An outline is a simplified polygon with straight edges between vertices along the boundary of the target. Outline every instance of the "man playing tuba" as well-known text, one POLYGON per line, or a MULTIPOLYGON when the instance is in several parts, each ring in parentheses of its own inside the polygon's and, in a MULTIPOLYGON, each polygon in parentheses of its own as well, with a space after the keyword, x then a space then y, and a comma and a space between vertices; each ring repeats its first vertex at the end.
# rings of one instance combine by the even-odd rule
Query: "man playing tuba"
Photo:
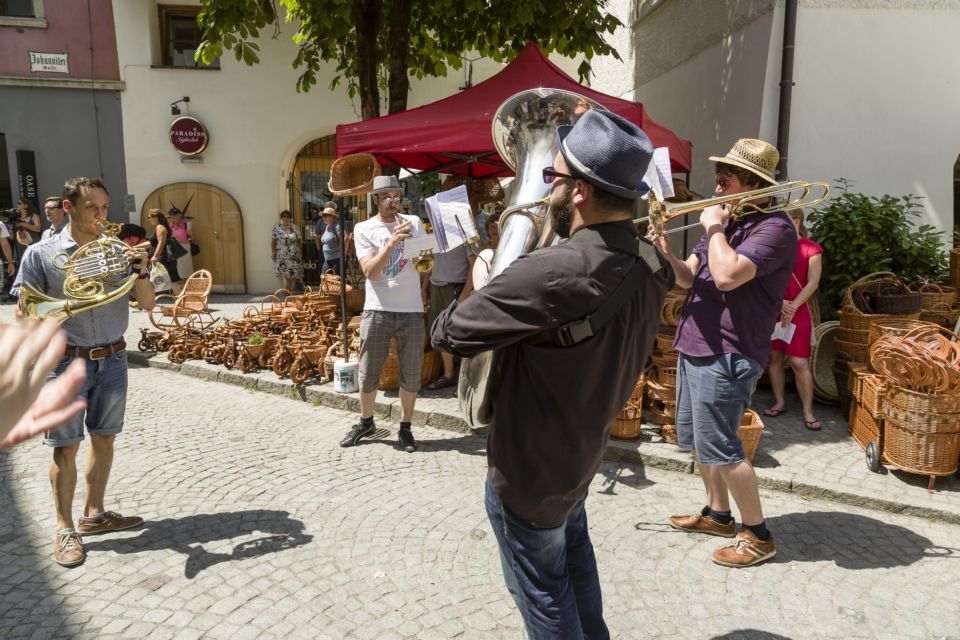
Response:
MULTIPOLYGON (((54 560, 63 566, 76 566, 86 559, 80 536, 122 530, 140 526, 144 519, 135 516, 125 517, 104 508, 104 496, 113 458, 114 440, 123 427, 127 389, 127 356, 123 337, 129 322, 127 296, 122 295, 107 303, 68 317, 61 326, 69 338, 64 356, 49 379, 57 378, 76 359, 84 360, 87 378, 78 395, 86 400, 87 408, 58 429, 45 434, 44 443, 53 447, 53 458, 49 471, 57 518, 54 552, 54 560), (86 469, 87 489, 83 516, 74 527, 72 507, 77 481, 76 457, 84 435, 84 423, 91 435, 91 447, 86 469)), ((28 283, 36 290, 53 298, 62 298, 69 273, 55 264, 55 257, 62 253, 71 256, 83 246, 98 240, 108 213, 109 200, 108 191, 100 179, 77 177, 66 181, 63 193, 63 208, 71 221, 63 231, 28 247, 12 290, 14 296, 25 294, 23 285, 28 283)), ((143 249, 129 248, 123 256, 140 275, 134 286, 134 294, 141 308, 148 311, 154 306, 154 291, 147 277, 146 253, 143 249)))
POLYGON ((608 111, 592 108, 574 124, 556 127, 560 150, 542 176, 551 187, 548 210, 555 229, 567 242, 522 255, 471 297, 442 311, 430 330, 434 347, 463 357, 499 349, 498 384, 493 400, 497 412, 487 440, 488 462, 485 505, 499 545, 506 583, 520 610, 530 637, 609 638, 603 617, 598 573, 585 513, 587 489, 600 464, 613 421, 630 396, 652 348, 666 291, 674 281, 669 265, 639 233, 633 221, 634 201, 649 190, 642 180, 652 155, 651 141, 637 126, 608 111))

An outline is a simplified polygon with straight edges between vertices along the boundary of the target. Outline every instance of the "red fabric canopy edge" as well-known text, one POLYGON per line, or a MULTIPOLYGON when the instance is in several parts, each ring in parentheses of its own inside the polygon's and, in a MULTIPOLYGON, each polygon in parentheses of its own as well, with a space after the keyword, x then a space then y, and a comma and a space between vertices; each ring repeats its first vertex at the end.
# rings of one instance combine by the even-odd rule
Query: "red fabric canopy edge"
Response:
POLYGON ((444 171, 464 173, 473 177, 513 175, 495 151, 491 133, 492 120, 498 108, 506 99, 519 92, 538 87, 572 91, 591 99, 640 126, 651 139, 655 147, 669 147, 673 172, 691 171, 692 144, 650 119, 642 104, 601 93, 579 84, 545 57, 537 45, 531 42, 502 71, 475 86, 448 97, 420 107, 368 120, 338 126, 336 130, 337 157, 357 153, 371 153, 383 164, 418 170, 433 170, 455 163, 444 171))

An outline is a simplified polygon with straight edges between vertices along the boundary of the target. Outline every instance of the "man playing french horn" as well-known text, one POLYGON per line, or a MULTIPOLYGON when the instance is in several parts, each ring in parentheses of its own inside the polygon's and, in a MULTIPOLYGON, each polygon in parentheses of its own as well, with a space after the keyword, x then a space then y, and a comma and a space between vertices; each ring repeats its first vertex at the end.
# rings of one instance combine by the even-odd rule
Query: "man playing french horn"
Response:
MULTIPOLYGON (((67 313, 62 326, 69 339, 64 356, 48 379, 57 378, 76 358, 85 362, 86 378, 78 396, 86 400, 87 408, 58 429, 45 434, 44 443, 54 448, 49 472, 57 518, 54 559, 63 566, 76 566, 86 559, 80 536, 117 531, 140 526, 144 519, 105 510, 104 497, 114 455, 114 439, 123 427, 127 389, 127 357, 123 336, 130 320, 126 294, 110 298, 109 302, 67 313), (91 446, 86 468, 86 494, 83 514, 75 527, 72 508, 77 481, 76 457, 84 435, 84 423, 91 436, 91 446)), ((99 239, 108 215, 109 195, 101 179, 77 177, 66 181, 63 193, 63 208, 71 220, 64 231, 28 247, 12 290, 13 295, 24 296, 31 290, 52 298, 62 298, 69 275, 58 263, 78 252, 82 247, 99 239)), ((154 291, 147 277, 147 256, 142 248, 128 248, 121 254, 138 276, 132 289, 141 309, 150 310, 154 304, 154 291)))

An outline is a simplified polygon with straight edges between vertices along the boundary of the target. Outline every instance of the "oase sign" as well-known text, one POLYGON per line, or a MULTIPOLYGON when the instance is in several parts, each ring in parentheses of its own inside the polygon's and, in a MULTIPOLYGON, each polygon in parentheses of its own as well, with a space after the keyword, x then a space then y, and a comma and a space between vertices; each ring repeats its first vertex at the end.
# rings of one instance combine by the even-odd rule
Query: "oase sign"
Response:
POLYGON ((170 142, 181 155, 188 156, 196 156, 203 152, 208 144, 209 138, 207 130, 199 120, 188 116, 177 118, 170 126, 170 142))

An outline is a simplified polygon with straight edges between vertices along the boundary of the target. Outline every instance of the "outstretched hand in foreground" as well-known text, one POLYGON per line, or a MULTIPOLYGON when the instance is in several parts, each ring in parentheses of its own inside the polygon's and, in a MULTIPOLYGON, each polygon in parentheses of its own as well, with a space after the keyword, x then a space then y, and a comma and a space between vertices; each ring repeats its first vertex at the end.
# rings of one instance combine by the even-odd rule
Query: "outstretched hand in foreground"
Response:
POLYGON ((42 321, 24 320, 0 328, 0 449, 7 448, 43 432, 55 429, 82 411, 87 403, 75 396, 85 380, 85 367, 83 361, 75 360, 65 371, 49 384, 45 384, 47 374, 55 368, 64 354, 67 334, 59 330, 59 325, 55 320, 47 319, 42 321))

